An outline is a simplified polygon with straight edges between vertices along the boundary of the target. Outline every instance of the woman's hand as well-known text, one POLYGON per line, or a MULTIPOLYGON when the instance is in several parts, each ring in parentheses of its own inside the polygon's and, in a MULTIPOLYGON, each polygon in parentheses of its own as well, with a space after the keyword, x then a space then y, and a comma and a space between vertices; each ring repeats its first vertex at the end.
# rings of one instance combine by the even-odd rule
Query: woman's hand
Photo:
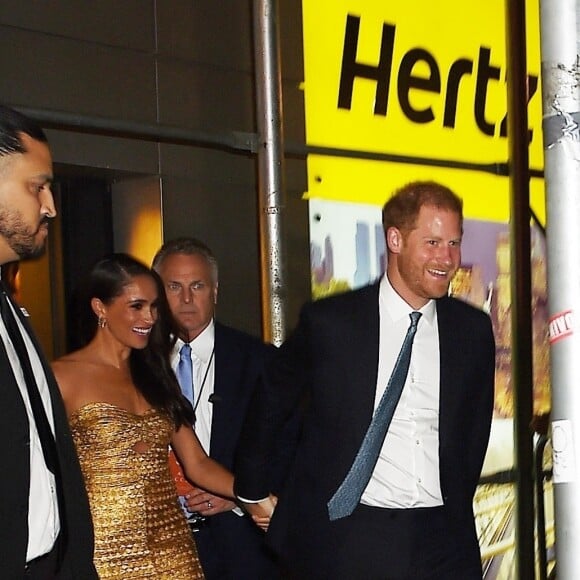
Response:
POLYGON ((230 511, 236 508, 236 504, 230 500, 222 498, 194 486, 191 491, 185 496, 188 509, 193 512, 197 512, 204 516, 212 516, 224 512, 230 511))

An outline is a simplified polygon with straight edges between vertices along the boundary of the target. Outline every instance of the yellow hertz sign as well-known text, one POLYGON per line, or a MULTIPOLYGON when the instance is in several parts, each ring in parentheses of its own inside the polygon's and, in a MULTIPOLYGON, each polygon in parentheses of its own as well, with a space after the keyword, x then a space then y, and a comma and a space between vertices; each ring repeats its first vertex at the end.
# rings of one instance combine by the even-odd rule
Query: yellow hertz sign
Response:
MULTIPOLYGON (((466 216, 505 222, 509 216, 509 179, 504 175, 508 156, 507 125, 505 4, 497 0, 481 2, 458 0, 395 2, 380 0, 303 0, 305 75, 306 128, 308 146, 353 151, 352 157, 311 154, 308 159, 309 189, 306 196, 382 205, 394 189, 414 179, 432 179, 445 183, 464 198, 466 216)), ((527 17, 530 159, 531 168, 541 171, 543 166, 538 7, 538 0, 526 2, 527 17)), ((545 218, 543 179, 531 179, 531 206, 541 220, 545 218)))

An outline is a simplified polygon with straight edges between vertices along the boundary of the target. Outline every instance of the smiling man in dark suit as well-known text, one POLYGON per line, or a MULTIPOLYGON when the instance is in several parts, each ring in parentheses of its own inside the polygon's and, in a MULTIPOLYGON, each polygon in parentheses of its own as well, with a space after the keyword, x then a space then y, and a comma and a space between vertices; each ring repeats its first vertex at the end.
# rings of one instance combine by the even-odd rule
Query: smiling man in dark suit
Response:
MULTIPOLYGON (((230 470, 233 466, 234 456, 245 415, 262 372, 265 361, 275 348, 247 334, 222 324, 214 319, 218 293, 218 265, 215 256, 205 244, 193 238, 179 238, 165 243, 154 258, 153 266, 162 278, 170 308, 181 330, 172 355, 172 364, 184 393, 191 401, 196 414, 195 431, 203 447, 210 456, 230 470), (190 369, 182 377, 180 367, 187 363, 190 369)), ((278 577, 271 552, 265 546, 263 533, 235 503, 194 487, 182 501, 190 510, 203 516, 204 520, 192 520, 191 524, 203 569, 208 580, 266 580, 278 577)))
POLYGON ((473 515, 472 502, 488 442, 493 405, 495 348, 490 319, 484 312, 447 296, 450 283, 461 261, 462 202, 450 189, 433 182, 414 182, 402 188, 384 205, 383 220, 388 256, 386 273, 377 284, 305 306, 298 326, 267 367, 266 379, 242 434, 236 473, 236 493, 247 502, 263 500, 272 492, 267 485, 269 445, 284 417, 306 396, 309 402, 295 461, 272 518, 267 541, 280 556, 286 577, 299 579, 470 579, 481 578, 481 565, 473 515))
MULTIPOLYGON (((3 283, 0 289, 0 410, 0 440, 2 444, 2 476, 0 483, 0 575, 4 578, 41 580, 59 578, 72 580, 97 578, 92 562, 93 552, 93 533, 90 513, 83 481, 62 400, 53 375, 29 325, 3 283)), ((4 106, 0 106, 0 265, 41 255, 48 232, 48 223, 56 214, 51 190, 52 160, 46 137, 41 128, 25 116, 4 106)))

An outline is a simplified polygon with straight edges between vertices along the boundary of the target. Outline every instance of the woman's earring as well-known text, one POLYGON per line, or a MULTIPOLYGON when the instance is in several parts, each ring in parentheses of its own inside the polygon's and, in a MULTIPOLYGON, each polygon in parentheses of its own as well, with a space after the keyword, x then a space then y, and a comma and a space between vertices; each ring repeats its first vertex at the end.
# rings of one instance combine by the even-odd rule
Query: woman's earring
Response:
POLYGON ((101 328, 101 329, 106 327, 107 323, 106 317, 100 316, 98 318, 98 327, 101 328))

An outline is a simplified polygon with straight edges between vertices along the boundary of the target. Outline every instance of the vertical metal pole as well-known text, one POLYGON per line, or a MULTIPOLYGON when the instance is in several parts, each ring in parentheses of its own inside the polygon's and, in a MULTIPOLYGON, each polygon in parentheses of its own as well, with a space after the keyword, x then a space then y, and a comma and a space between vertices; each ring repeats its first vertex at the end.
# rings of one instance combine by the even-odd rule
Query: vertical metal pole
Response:
POLYGON ((579 27, 580 2, 572 0, 541 0, 540 7, 543 101, 544 156, 547 218, 547 246, 551 357, 553 473, 555 504, 556 544, 557 579, 570 580, 580 578, 580 305, 580 133, 579 129, 580 115, 579 27))
POLYGON ((535 454, 536 496, 536 508, 537 512, 536 521, 536 530, 538 546, 538 561, 539 569, 538 580, 547 580, 547 564, 546 541, 546 534, 545 529, 546 525, 545 518, 544 485, 545 480, 544 471, 544 464, 543 460, 545 447, 547 443, 548 439, 546 435, 541 435, 536 443, 535 454))
POLYGON ((256 82, 256 114, 258 129, 258 179, 260 222, 260 249, 262 268, 262 323, 264 338, 278 346, 284 341, 285 321, 284 272, 282 244, 282 220, 284 165, 282 119, 282 85, 280 69, 280 43, 278 31, 278 2, 274 0, 254 0, 254 55, 256 82))
POLYGON ((255 84, 257 105, 258 147, 260 234, 262 280, 262 314, 264 339, 277 345, 284 341, 285 325, 284 273, 282 243, 283 164, 282 100, 277 0, 253 0, 254 24, 255 84))
POLYGON ((529 198, 529 166, 528 143, 526 37, 525 30, 525 0, 507 0, 507 28, 506 40, 507 58, 508 128, 511 204, 510 202, 511 274, 512 381, 514 397, 514 424, 516 468, 516 550, 517 578, 534 578, 535 571, 534 528, 534 483, 533 440, 531 429, 533 406, 533 391, 531 293, 531 246, 529 198))

